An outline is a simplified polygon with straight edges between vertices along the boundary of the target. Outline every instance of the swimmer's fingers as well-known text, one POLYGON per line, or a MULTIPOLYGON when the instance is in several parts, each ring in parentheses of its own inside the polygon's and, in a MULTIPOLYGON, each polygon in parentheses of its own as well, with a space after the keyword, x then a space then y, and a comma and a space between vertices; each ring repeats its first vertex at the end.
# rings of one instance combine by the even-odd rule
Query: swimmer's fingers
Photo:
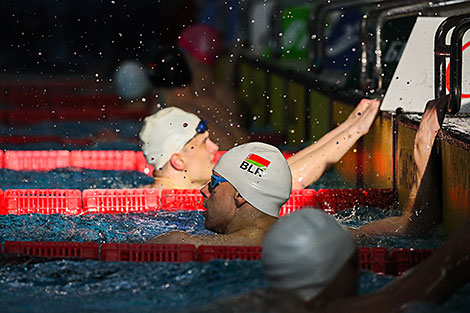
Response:
POLYGON ((353 111, 348 117, 348 120, 353 120, 362 116, 367 111, 372 108, 372 109, 377 110, 381 103, 381 100, 377 99, 369 99, 363 98, 353 111))
POLYGON ((426 108, 423 116, 423 120, 428 118, 429 115, 433 114, 434 110, 436 112, 439 125, 443 125, 442 124, 444 118, 445 110, 450 100, 450 96, 449 95, 445 95, 435 99, 431 100, 426 104, 426 108))
POLYGON ((360 118, 360 122, 356 123, 357 126, 359 131, 360 132, 364 135, 368 133, 376 117, 381 103, 380 100, 374 100, 369 100, 369 106, 363 113, 360 118))
POLYGON ((449 100, 449 96, 444 96, 439 98, 431 100, 426 104, 426 108, 421 120, 420 127, 418 134, 424 131, 432 134, 432 136, 435 136, 441 127, 444 117, 445 109, 447 105, 449 100))

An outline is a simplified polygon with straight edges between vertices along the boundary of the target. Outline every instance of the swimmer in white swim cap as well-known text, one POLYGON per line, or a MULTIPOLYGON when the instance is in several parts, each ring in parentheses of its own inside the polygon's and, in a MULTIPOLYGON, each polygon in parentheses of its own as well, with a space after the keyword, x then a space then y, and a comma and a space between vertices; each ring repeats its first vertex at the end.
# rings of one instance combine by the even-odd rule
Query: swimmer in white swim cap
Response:
POLYGON ((218 235, 198 236, 178 231, 171 232, 155 237, 147 242, 152 243, 187 243, 197 245, 261 245, 264 235, 278 218, 280 209, 290 196, 292 180, 289 166, 281 152, 273 146, 262 143, 255 142, 238 146, 231 149, 221 157, 214 169, 210 182, 200 190, 205 199, 203 204, 206 209, 204 213, 205 219, 205 227, 218 235))
POLYGON ((212 162, 214 155, 218 150, 218 146, 210 140, 207 121, 202 120, 194 114, 186 112, 176 107, 170 107, 161 110, 145 119, 144 124, 139 136, 142 142, 142 149, 149 164, 155 167, 154 176, 155 181, 150 187, 158 189, 188 189, 201 188, 209 180, 214 166, 212 162))
MULTIPOLYGON (((350 149, 360 137, 366 133, 374 120, 377 114, 381 102, 377 100, 363 100, 351 114, 347 120, 336 128, 328 133, 317 142, 299 151, 290 157, 287 161, 291 169, 292 185, 292 189, 302 189, 307 187, 317 181, 328 168, 333 164, 339 161, 350 149)), ((142 137, 143 132, 147 133, 149 138, 163 136, 162 140, 166 139, 169 129, 161 129, 162 124, 153 122, 154 117, 149 117, 145 119, 143 131, 141 133, 141 138, 145 145, 145 141, 142 137)), ((167 188, 190 188, 175 181, 172 187, 168 186, 167 188)), ((211 131, 214 126, 211 120, 211 131)), ((151 140, 157 142, 157 137, 151 140)), ((218 120, 220 124, 225 120, 218 120)), ((191 176, 190 169, 187 174, 191 176)), ((200 165, 205 168, 205 164, 200 165)), ((214 143, 218 141, 213 139, 214 143)), ((158 188, 158 186, 151 186, 158 188)))

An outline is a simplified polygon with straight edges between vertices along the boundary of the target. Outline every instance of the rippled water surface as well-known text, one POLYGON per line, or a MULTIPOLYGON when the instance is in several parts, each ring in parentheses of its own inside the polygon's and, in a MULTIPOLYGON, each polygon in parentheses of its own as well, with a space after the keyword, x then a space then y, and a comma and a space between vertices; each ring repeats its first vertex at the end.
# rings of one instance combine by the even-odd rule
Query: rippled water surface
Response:
MULTIPOLYGON (((124 312, 183 312, 213 301, 266 286, 259 261, 224 261, 220 260, 204 263, 136 263, 62 260, 37 263, 0 263, 0 311, 11 312, 65 312, 124 312)), ((120 214, 72 216, 34 214, 15 216, 0 216, 0 242, 15 240, 111 242, 142 242, 164 232, 178 229, 197 234, 210 234, 204 227, 204 218, 201 212, 168 212, 161 211, 149 214, 120 214)), ((153 179, 139 172, 82 170, 76 171, 61 169, 48 172, 20 172, 0 169, 0 182, 2 189, 21 188, 75 188, 81 190, 91 188, 133 188, 150 183, 153 179)), ((359 243, 360 246, 407 247, 433 248, 439 246, 443 238, 441 230, 437 229, 422 237, 392 236, 370 237, 359 243)), ((356 227, 373 220, 398 214, 396 212, 370 208, 357 208, 343 211, 336 215, 337 219, 348 226, 356 227)), ((470 288, 464 288, 442 306, 437 307, 438 312, 468 312, 470 308, 469 302, 470 288)), ((367 293, 379 289, 395 278, 388 276, 381 276, 364 271, 360 278, 360 293, 367 293)), ((315 189, 328 187, 347 188, 334 171, 329 173, 315 185, 315 189)), ((423 312, 430 307, 425 304, 416 307, 416 312, 423 312)))

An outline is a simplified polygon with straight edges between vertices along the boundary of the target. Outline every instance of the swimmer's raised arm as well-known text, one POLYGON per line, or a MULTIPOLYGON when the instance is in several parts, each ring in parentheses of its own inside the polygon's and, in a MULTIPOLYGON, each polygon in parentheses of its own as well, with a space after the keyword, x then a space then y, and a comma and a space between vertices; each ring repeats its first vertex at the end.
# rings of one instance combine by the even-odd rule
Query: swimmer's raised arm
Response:
POLYGON ((292 174, 293 180, 293 189, 301 189, 310 185, 320 178, 324 172, 329 166, 338 162, 349 150, 357 141, 357 140, 368 132, 376 116, 380 106, 380 100, 371 100, 364 99, 360 103, 350 115, 347 120, 321 138, 318 142, 304 149, 288 159, 292 174))
POLYGON ((290 158, 292 159, 301 158, 315 150, 321 148, 325 144, 331 141, 336 136, 341 133, 353 124, 360 120, 366 110, 372 105, 380 105, 380 100, 374 99, 362 99, 360 102, 347 118, 346 120, 333 129, 331 130, 314 143, 298 152, 290 158))
MULTIPOLYGON (((409 197, 401 216, 382 219, 362 226, 356 229, 350 231, 355 235, 359 234, 382 233, 405 233, 410 234, 424 232, 439 222, 441 217, 441 209, 439 192, 434 187, 437 180, 436 173, 439 169, 439 167, 434 166, 433 162, 429 162, 432 149, 437 135, 441 127, 444 114, 444 108, 449 99, 448 95, 440 98, 429 101, 420 123, 415 139, 413 156, 416 168, 414 181, 411 188, 409 197)), ((440 160, 432 160, 437 162, 440 160)))

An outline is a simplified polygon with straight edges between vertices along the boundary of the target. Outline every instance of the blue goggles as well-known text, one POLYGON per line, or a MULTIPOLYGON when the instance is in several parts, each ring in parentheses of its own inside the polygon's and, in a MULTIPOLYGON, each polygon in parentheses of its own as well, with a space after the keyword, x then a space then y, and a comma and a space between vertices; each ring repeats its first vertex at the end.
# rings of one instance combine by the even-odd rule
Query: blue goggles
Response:
POLYGON ((213 174, 212 176, 211 174, 211 180, 209 184, 208 185, 209 192, 212 193, 213 191, 220 183, 226 182, 228 181, 224 178, 219 176, 217 176, 213 174))
POLYGON ((203 120, 201 119, 197 127, 196 128, 196 132, 199 134, 206 133, 204 132, 208 131, 208 122, 207 120, 203 120))

